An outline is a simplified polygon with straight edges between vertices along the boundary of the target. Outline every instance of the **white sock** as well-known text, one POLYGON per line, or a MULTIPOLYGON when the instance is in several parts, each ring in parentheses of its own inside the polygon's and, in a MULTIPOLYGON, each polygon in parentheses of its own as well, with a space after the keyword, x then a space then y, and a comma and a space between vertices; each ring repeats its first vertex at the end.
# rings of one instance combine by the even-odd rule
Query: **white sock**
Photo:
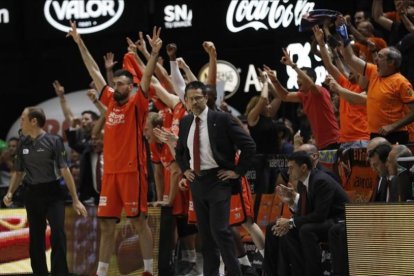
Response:
POLYGON ((219 272, 220 276, 225 275, 225 268, 224 263, 220 255, 220 261, 219 272))
POLYGON ((263 258, 264 256, 264 249, 259 249, 259 251, 262 256, 263 258))
POLYGON ((104 262, 100 262, 98 263, 97 274, 99 276, 106 276, 108 271, 109 265, 109 264, 104 262))
POLYGON ((247 256, 247 254, 246 254, 242 257, 238 258, 239 261, 241 265, 250 266, 251 266, 251 264, 247 256))
POLYGON ((152 275, 153 271, 153 259, 145 259, 143 260, 144 262, 144 271, 150 272, 152 275))

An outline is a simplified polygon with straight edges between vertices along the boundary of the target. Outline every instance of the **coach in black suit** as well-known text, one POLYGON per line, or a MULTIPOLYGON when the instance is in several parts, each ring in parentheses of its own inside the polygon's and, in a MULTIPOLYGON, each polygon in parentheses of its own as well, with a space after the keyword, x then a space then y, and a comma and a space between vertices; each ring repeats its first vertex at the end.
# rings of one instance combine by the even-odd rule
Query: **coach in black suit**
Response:
POLYGON ((272 229, 277 238, 280 247, 278 275, 310 275, 314 276, 323 275, 321 263, 321 251, 319 242, 324 241, 328 241, 328 231, 337 222, 344 219, 344 204, 349 202, 348 196, 339 183, 323 171, 316 169, 312 169, 312 164, 310 156, 306 152, 298 151, 288 157, 288 165, 290 180, 298 180, 297 192, 291 187, 280 185, 276 188, 283 201, 289 204, 294 213, 291 219, 280 218, 272 229))
POLYGON ((239 263, 236 257, 234 242, 229 227, 229 213, 231 192, 239 188, 240 178, 247 170, 255 153, 255 143, 243 128, 230 114, 223 112, 218 112, 208 109, 205 87, 203 83, 197 81, 187 84, 185 91, 185 97, 187 108, 193 113, 184 117, 180 122, 179 137, 176 149, 176 159, 185 176, 189 180, 200 235, 202 240, 202 249, 204 261, 204 276, 219 276, 220 253, 226 266, 228 275, 241 275, 239 263), (193 138, 197 136, 199 132, 199 148, 200 158, 197 157, 198 148, 193 146, 198 144, 193 138), (235 157, 237 149, 241 151, 238 164, 235 166, 235 157))

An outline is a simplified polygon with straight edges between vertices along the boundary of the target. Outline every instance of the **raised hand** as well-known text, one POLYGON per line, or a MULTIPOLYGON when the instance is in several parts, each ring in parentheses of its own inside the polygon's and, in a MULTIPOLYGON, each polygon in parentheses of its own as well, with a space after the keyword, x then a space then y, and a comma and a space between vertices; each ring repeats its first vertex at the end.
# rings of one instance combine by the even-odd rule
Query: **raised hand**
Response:
POLYGON ((87 91, 87 95, 92 102, 96 101, 97 99, 97 91, 94 89, 90 89, 87 91))
POLYGON ((175 43, 171 43, 167 45, 166 48, 167 55, 169 56, 169 59, 173 61, 176 60, 177 46, 175 43))
POLYGON ((180 69, 184 69, 189 67, 186 63, 184 59, 181 57, 180 57, 176 59, 178 66, 180 69))
POLYGON ((340 86, 336 81, 331 75, 329 75, 327 76, 325 81, 326 81, 329 87, 329 90, 333 92, 337 93, 340 87, 340 86))
POLYGON ((292 60, 291 59, 289 54, 285 48, 282 48, 283 52, 283 56, 280 61, 282 64, 292 66, 290 67, 294 67, 295 66, 292 60))
POLYGON ((154 26, 153 31, 152 37, 151 37, 148 35, 146 35, 148 41, 152 48, 152 53, 157 54, 158 54, 162 46, 162 41, 160 37, 161 27, 157 28, 158 27, 154 26))
POLYGON ((52 83, 56 94, 58 97, 63 98, 64 96, 65 91, 63 86, 62 86, 58 80, 56 80, 52 83))
POLYGON ((268 66, 264 64, 263 67, 264 71, 266 72, 268 76, 270 81, 275 82, 277 79, 277 72, 274 70, 273 70, 268 66))
POLYGON ((75 42, 76 43, 78 44, 81 40, 80 36, 77 31, 76 22, 77 21, 71 21, 70 19, 70 24, 71 28, 67 34, 66 37, 67 37, 71 36, 75 42))
POLYGON ((204 41, 202 45, 204 49, 209 55, 213 55, 215 56, 217 55, 215 46, 213 42, 209 41, 204 41))
POLYGON ((105 66, 106 70, 112 70, 112 69, 117 63, 117 61, 114 61, 114 53, 110 52, 109 52, 102 58, 104 58, 105 66))
POLYGON ((259 73, 259 81, 263 84, 268 82, 269 78, 267 72, 262 70, 259 68, 257 68, 257 69, 259 73))
POLYGON ((312 29, 315 38, 319 45, 320 44, 324 44, 324 33, 322 29, 320 29, 318 25, 315 25, 312 29))
POLYGON ((140 30, 139 34, 139 38, 135 43, 137 49, 142 53, 143 53, 147 52, 147 49, 145 40, 143 36, 143 34, 140 30))

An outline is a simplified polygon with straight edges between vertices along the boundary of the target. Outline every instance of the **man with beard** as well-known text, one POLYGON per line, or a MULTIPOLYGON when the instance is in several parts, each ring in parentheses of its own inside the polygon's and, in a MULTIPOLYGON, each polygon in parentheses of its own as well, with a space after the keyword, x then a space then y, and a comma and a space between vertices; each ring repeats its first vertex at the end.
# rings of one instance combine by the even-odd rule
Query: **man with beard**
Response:
POLYGON ((114 249, 116 224, 120 219, 123 208, 127 217, 134 226, 140 238, 141 251, 144 261, 144 275, 152 275, 153 267, 152 248, 153 244, 152 235, 146 219, 147 207, 147 165, 146 150, 143 135, 144 126, 148 112, 148 100, 147 96, 150 91, 150 81, 155 68, 162 41, 159 36, 161 31, 154 26, 152 38, 147 35, 148 40, 152 48, 151 54, 141 80, 137 93, 130 95, 133 88, 133 77, 131 73, 125 70, 119 70, 115 72, 113 77, 114 89, 108 86, 97 65, 77 31, 76 22, 71 22, 71 29, 68 34, 77 44, 86 67, 95 84, 98 91, 102 91, 100 95, 100 101, 107 107, 106 120, 104 131, 104 168, 98 212, 101 232, 99 260, 97 275, 107 275, 110 259, 114 249))

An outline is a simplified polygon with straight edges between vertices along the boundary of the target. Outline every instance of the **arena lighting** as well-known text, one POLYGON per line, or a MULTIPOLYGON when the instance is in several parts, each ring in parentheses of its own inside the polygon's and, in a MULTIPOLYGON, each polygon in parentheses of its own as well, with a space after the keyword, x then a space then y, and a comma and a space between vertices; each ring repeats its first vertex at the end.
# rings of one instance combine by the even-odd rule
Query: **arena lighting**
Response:
POLYGON ((78 24, 78 33, 83 34, 98 32, 107 28, 116 23, 123 13, 125 4, 123 0, 102 0, 98 1, 94 0, 66 0, 62 1, 54 0, 46 0, 44 7, 44 15, 49 24, 55 28, 63 32, 68 32, 70 29, 69 24, 69 20, 75 20, 78 24))

